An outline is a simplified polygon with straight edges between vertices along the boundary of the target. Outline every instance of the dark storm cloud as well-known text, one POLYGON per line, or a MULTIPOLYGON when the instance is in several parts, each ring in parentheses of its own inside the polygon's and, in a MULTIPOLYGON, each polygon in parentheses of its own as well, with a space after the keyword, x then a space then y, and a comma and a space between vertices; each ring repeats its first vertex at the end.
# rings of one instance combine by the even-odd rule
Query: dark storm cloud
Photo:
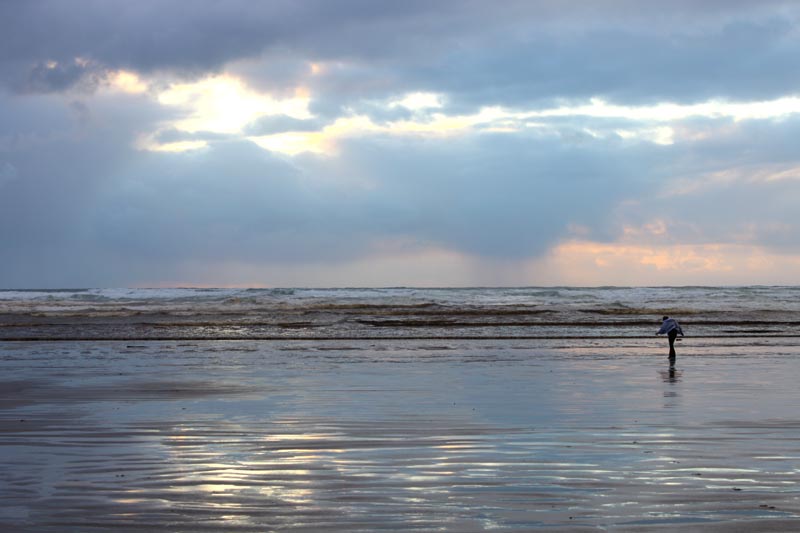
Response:
POLYGON ((480 255, 498 257, 533 257, 565 235, 569 224, 587 225, 598 238, 610 230, 605 221, 607 211, 622 197, 636 194, 650 185, 637 172, 636 162, 653 150, 647 145, 627 148, 616 141, 599 141, 591 145, 565 145, 555 136, 484 134, 457 140, 397 140, 374 138, 347 143, 335 171, 350 172, 355 168, 376 181, 364 194, 362 212, 368 213, 363 222, 390 234, 415 236, 425 242, 480 255))
POLYGON ((89 105, 48 95, 22 97, 0 93, 0 116, 9 120, 0 120, 0 168, 13 168, 13 179, 0 181, 0 278, 5 286, 74 286, 101 279, 107 275, 98 260, 102 253, 92 241, 89 214, 95 204, 97 193, 118 169, 127 165, 138 156, 131 147, 138 129, 151 126, 164 116, 160 109, 139 98, 123 98, 113 101, 94 101, 89 105))
POLYGON ((145 72, 163 69, 198 75, 221 68, 226 62, 256 56, 267 49, 281 53, 298 52, 312 56, 322 56, 379 54, 391 45, 391 35, 384 34, 384 39, 371 42, 359 42, 358 34, 377 37, 376 33, 399 29, 427 13, 452 12, 455 6, 446 2, 440 6, 429 6, 429 2, 379 3, 362 0, 333 2, 323 1, 296 2, 283 0, 256 3, 242 0, 221 1, 201 0, 189 4, 178 0, 142 0, 138 2, 77 0, 73 2, 35 0, 28 2, 3 2, 0 6, 0 60, 3 78, 16 86, 31 78, 42 78, 41 67, 52 60, 58 64, 50 89, 57 90, 70 79, 75 80, 78 74, 73 65, 76 58, 95 61, 112 68, 127 68, 145 72))
POLYGON ((550 105, 559 99, 585 100, 594 96, 601 96, 611 101, 629 103, 655 103, 661 101, 695 102, 722 97, 734 100, 771 99, 796 90, 800 82, 800 45, 793 36, 798 29, 781 20, 771 20, 761 23, 738 22, 709 34, 693 35, 678 29, 670 36, 648 34, 640 29, 611 32, 595 32, 564 39, 549 39, 534 35, 530 41, 503 43, 488 50, 457 51, 440 64, 410 74, 448 94, 454 104, 523 106, 530 105, 550 105))
POLYGON ((349 210, 341 192, 321 185, 311 187, 297 168, 248 142, 222 142, 202 151, 173 154, 152 154, 141 158, 101 191, 92 214, 97 242, 105 248, 140 257, 169 262, 185 259, 210 260, 225 258, 254 261, 291 261, 341 258, 351 255, 364 245, 345 233, 349 228, 336 213, 349 210))
POLYGON ((26 92, 59 92, 76 86, 83 86, 84 90, 92 92, 104 77, 102 70, 96 64, 88 64, 74 60, 70 62, 49 64, 42 62, 37 63, 30 71, 28 78, 21 87, 26 92))
POLYGON ((792 2, 576 2, 566 6, 549 2, 389 2, 354 1, 192 2, 190 10, 183 1, 98 2, 79 0, 71 2, 44 1, 4 2, 0 7, 0 77, 14 87, 39 90, 61 90, 94 73, 99 66, 141 71, 168 70, 190 76, 219 70, 232 61, 247 58, 264 62, 236 67, 257 86, 281 89, 306 78, 308 61, 328 61, 332 69, 313 82, 327 104, 319 102, 321 108, 345 104, 353 99, 382 97, 404 90, 425 90, 451 93, 453 105, 518 105, 600 95, 612 99, 696 101, 714 97, 764 99, 795 90, 800 80, 800 45, 797 39, 798 8, 792 2), (81 67, 76 58, 90 62, 81 67))

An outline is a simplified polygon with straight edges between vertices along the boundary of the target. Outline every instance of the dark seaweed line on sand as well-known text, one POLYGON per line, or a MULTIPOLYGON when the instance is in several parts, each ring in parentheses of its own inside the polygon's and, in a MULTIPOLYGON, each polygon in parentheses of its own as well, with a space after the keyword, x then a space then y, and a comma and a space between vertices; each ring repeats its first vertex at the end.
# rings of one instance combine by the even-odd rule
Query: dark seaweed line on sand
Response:
MULTIPOLYGON (((571 336, 567 335, 507 336, 441 335, 384 336, 282 336, 271 336, 112 336, 32 336, 0 337, 0 342, 31 342, 112 341, 161 341, 165 342, 180 341, 333 341, 344 340, 351 341, 454 340, 609 340, 632 339, 654 339, 652 335, 571 336)), ((718 335, 695 335, 687 338, 697 339, 740 338, 800 338, 800 334, 720 334, 718 335)))

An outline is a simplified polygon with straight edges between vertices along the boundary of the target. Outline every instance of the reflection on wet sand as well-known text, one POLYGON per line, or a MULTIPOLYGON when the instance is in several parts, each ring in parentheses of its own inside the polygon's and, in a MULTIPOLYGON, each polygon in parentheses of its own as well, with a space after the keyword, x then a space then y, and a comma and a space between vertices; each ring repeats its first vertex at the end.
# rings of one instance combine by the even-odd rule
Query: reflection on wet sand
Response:
POLYGON ((681 381, 682 374, 683 372, 672 367, 667 370, 661 371, 660 372, 662 379, 665 383, 677 383, 681 381))
POLYGON ((679 389, 676 385, 682 381, 683 371, 677 370, 672 366, 667 370, 659 372, 665 385, 663 392, 663 399, 664 397, 663 407, 665 410, 674 411, 680 408, 680 394, 679 389))
POLYGON ((334 351, 308 359, 269 345, 221 359, 215 350, 174 351, 163 363, 182 366, 182 379, 163 381, 164 367, 141 352, 112 365, 100 356, 25 382, 22 366, 5 361, 13 383, 0 390, 13 391, 18 401, 0 403, 0 497, 0 526, 18 531, 108 530, 231 531, 299 530, 320 531, 535 529, 562 526, 621 529, 665 525, 741 525, 790 529, 799 516, 800 420, 780 405, 794 389, 790 372, 798 364, 793 358, 777 357, 748 366, 706 356, 691 373, 659 371, 645 358, 593 347, 597 358, 564 357, 562 350, 505 350, 483 345, 466 348, 456 357, 483 362, 468 365, 414 353, 405 343, 381 358, 365 353, 360 363, 334 351), (766 374, 761 394, 742 396, 735 384, 757 370, 766 374), (78 395, 72 369, 92 378, 78 395))

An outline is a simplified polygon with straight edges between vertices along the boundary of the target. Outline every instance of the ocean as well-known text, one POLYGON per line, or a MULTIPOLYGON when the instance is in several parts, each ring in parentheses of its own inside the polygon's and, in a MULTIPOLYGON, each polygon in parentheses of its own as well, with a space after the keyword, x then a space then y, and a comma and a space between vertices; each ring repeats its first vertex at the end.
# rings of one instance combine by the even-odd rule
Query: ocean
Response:
POLYGON ((183 339, 200 340, 248 339, 436 339, 459 338, 473 339, 643 338, 652 336, 665 314, 677 318, 687 335, 695 338, 796 336, 800 334, 800 287, 774 286, 748 286, 742 287, 593 287, 449 288, 354 288, 200 289, 196 288, 134 289, 0 290, 0 340, 91 340, 183 339))

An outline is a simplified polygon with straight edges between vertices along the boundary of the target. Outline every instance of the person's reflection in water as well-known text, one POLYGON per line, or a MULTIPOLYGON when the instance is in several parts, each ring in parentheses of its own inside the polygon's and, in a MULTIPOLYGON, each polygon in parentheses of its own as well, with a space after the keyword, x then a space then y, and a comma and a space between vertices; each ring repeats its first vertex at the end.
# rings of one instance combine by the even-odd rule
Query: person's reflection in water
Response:
POLYGON ((664 408, 669 409, 673 409, 679 407, 680 403, 680 396, 678 392, 677 384, 681 381, 682 371, 676 371, 674 367, 670 367, 668 371, 662 371, 660 372, 663 382, 668 384, 668 387, 664 389, 663 395, 664 397, 664 408))
POLYGON ((677 370, 673 367, 669 367, 668 371, 660 371, 660 374, 664 383, 668 383, 673 384, 680 382, 683 372, 677 370))
POLYGON ((674 383, 678 381, 678 377, 677 379, 675 367, 671 365, 668 372, 667 381, 671 383, 674 383))

